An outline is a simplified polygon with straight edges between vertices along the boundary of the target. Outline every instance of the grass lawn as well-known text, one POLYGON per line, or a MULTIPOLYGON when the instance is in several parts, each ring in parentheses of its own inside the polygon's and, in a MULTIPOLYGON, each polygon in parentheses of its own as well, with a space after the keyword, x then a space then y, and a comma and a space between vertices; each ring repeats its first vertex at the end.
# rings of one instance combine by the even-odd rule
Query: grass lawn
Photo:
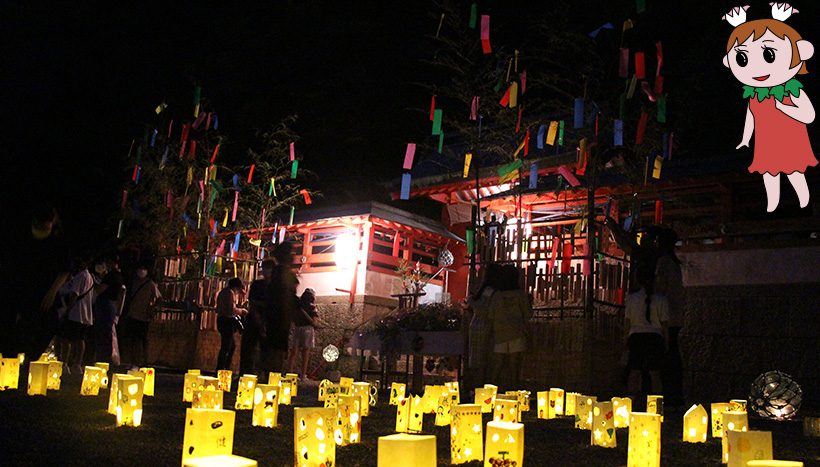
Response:
MULTIPOLYGON (((79 396, 79 378, 64 378, 61 391, 48 391, 48 397, 25 395, 25 374, 20 378, 23 389, 0 391, 0 465, 9 466, 179 466, 181 459, 186 404, 182 400, 182 374, 159 371, 156 377, 156 397, 144 397, 144 417, 140 427, 116 427, 114 416, 107 413, 108 389, 101 390, 99 396, 79 396)), ((525 466, 626 466, 628 429, 617 430, 617 448, 590 447, 590 432, 574 429, 572 419, 537 420, 533 396, 533 410, 525 413, 525 466)), ((259 461, 260 466, 293 466, 293 406, 320 406, 316 398, 318 385, 302 384, 292 406, 280 406, 278 428, 252 427, 250 411, 237 411, 233 453, 259 461)), ((661 466, 720 466, 721 441, 710 437, 706 443, 690 444, 681 441, 682 413, 666 414, 662 432, 661 466)), ((377 437, 394 433, 396 408, 387 404, 386 394, 382 394, 379 402, 362 421, 362 443, 337 448, 335 465, 341 467, 377 465, 377 437)), ((820 438, 807 438, 802 435, 802 421, 770 422, 750 417, 750 429, 772 431, 775 458, 805 461, 805 466, 820 465, 820 438)), ((450 465, 448 427, 434 427, 434 415, 425 415, 424 434, 436 434, 438 465, 450 465)), ((224 403, 230 409, 234 405, 235 393, 225 394, 224 403)), ((474 467, 484 464, 474 462, 463 465, 474 467)), ((484 414, 484 422, 490 421, 490 414, 484 414)))

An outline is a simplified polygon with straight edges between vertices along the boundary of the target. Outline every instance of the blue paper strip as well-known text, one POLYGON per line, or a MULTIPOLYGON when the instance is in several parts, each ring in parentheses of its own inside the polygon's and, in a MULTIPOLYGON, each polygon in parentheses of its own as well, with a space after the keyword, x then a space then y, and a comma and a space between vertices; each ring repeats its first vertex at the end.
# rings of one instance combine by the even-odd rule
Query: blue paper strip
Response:
POLYGON ((233 249, 234 251, 238 251, 241 233, 239 232, 236 233, 233 249))
POLYGON ((139 167, 137 167, 137 171, 135 179, 135 185, 138 184, 139 180, 140 172, 141 172, 141 168, 139 167))
POLYGON ((605 206, 604 213, 605 218, 607 218, 610 216, 611 212, 612 202, 612 198, 609 198, 605 206))
POLYGON ((593 103, 593 109, 590 113, 586 120, 586 125, 590 126, 594 124, 596 118, 599 114, 599 109, 595 103, 593 103))
POLYGON ((160 165, 160 170, 162 170, 165 166, 167 159, 169 151, 169 146, 167 145, 163 156, 160 165))
POLYGON ((537 139, 537 148, 539 149, 543 149, 544 145, 545 134, 547 129, 545 125, 541 125, 538 132, 537 139))
POLYGON ((181 213, 183 218, 190 226, 195 227, 196 227, 196 223, 185 213, 181 213))
POLYGON ((584 123, 584 98, 576 98, 574 106, 574 128, 579 129, 583 127, 584 123))
POLYGON ((153 147, 155 146, 155 142, 158 131, 159 130, 154 129, 153 132, 153 134, 151 140, 150 146, 153 147))
POLYGON ((532 163, 530 167, 529 185, 529 189, 534 189, 537 187, 538 179, 538 163, 532 163))
POLYGON ((213 127, 215 131, 218 127, 218 119, 217 115, 213 115, 213 127))
POLYGON ((241 188, 239 184, 238 174, 234 174, 233 177, 233 184, 237 192, 241 192, 241 188))
POLYGON ((623 120, 614 120, 614 146, 623 146, 623 120))
POLYGON ((400 199, 405 200, 409 200, 410 188, 411 176, 408 172, 402 175, 402 183, 401 188, 400 199))
POLYGON ((481 138, 482 126, 483 116, 479 116, 479 121, 478 136, 479 140, 481 138))

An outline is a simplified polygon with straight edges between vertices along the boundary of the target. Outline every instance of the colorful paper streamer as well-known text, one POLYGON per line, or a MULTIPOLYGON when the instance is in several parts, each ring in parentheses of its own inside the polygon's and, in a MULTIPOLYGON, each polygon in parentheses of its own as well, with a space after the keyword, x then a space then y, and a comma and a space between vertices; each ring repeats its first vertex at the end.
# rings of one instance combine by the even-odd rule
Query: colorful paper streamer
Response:
POLYGON ((441 131, 443 113, 443 109, 436 109, 434 112, 434 116, 432 128, 432 135, 440 135, 441 131))
POLYGON ((539 168, 537 163, 533 162, 530 166, 529 179, 529 183, 528 188, 533 189, 537 188, 538 178, 538 170, 539 168))
POLYGON ((463 171, 463 178, 467 178, 468 177, 471 163, 472 155, 471 153, 466 153, 465 156, 463 171))
POLYGON ((642 112, 639 122, 638 127, 636 138, 636 144, 640 144, 643 142, 644 134, 646 129, 647 121, 648 116, 646 112, 642 112))
POLYGON ((305 204, 308 205, 312 202, 308 191, 305 189, 301 189, 299 192, 303 195, 305 204))
POLYGON ((572 187, 576 187, 580 185, 579 180, 570 171, 565 165, 558 166, 558 171, 561 175, 572 187))
POLYGON ((472 30, 476 28, 477 14, 477 5, 478 4, 474 3, 471 6, 471 11, 470 15, 469 26, 472 30))
POLYGON ((402 174, 402 179, 400 195, 400 199, 405 200, 409 199, 410 190, 411 176, 409 173, 402 174))
POLYGON ((574 129, 578 129, 583 128, 584 122, 584 98, 575 98, 574 107, 574 129))
POLYGON ((661 123, 666 123, 666 101, 667 103, 665 96, 658 99, 657 121, 661 123))
POLYGON ((619 71, 619 77, 623 78, 625 79, 629 77, 629 53, 630 53, 628 48, 620 48, 619 71))
POLYGON ((481 15, 481 26, 480 37, 482 45, 483 53, 486 54, 491 53, 491 49, 489 37, 490 33, 490 19, 489 15, 481 15))
POLYGON ((416 149, 416 143, 408 143, 407 146, 404 160, 403 169, 408 170, 412 169, 412 166, 416 149))
POLYGON ((635 61, 635 72, 637 79, 645 79, 645 58, 643 52, 636 52, 634 57, 635 61))
POLYGON ((291 174, 291 179, 295 179, 297 175, 299 161, 298 160, 294 160, 292 161, 291 174))
POLYGON ((554 146, 559 126, 559 122, 555 121, 550 122, 549 130, 547 136, 547 141, 546 141, 548 145, 554 146))
POLYGON ((616 146, 623 146, 623 120, 616 119, 614 122, 614 140, 613 144, 616 146))
POLYGON ((248 185, 249 184, 252 182, 252 178, 255 167, 255 163, 254 165, 253 163, 250 169, 247 181, 248 185))

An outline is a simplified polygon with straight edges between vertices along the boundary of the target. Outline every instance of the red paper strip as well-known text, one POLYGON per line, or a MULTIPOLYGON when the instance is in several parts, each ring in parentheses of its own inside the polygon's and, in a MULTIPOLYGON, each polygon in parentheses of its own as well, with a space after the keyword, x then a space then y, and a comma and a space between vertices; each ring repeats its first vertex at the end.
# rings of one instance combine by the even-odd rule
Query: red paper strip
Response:
POLYGON ((641 144, 643 140, 644 135, 646 128, 648 115, 643 111, 639 121, 636 139, 636 144, 641 144))
POLYGON ((562 255, 562 261, 560 271, 562 274, 571 273, 571 263, 573 251, 573 245, 568 242, 563 244, 562 255))
POLYGON ((247 181, 248 184, 250 184, 252 180, 252 178, 253 172, 255 168, 255 164, 252 164, 251 169, 250 167, 249 175, 247 181))
POLYGON ((201 200, 204 201, 204 181, 200 179, 199 184, 201 192, 201 200))
POLYGON ((172 128, 173 124, 173 120, 171 120, 169 124, 168 131, 168 137, 170 140, 172 128))
POLYGON ((127 200, 128 192, 127 190, 123 190, 123 194, 122 198, 121 209, 124 209, 126 205, 127 200))
POLYGON ((190 128, 190 123, 185 123, 183 126, 181 137, 181 142, 183 142, 187 141, 190 128))
POLYGON ((657 77, 656 75, 655 83, 654 92, 656 96, 661 96, 663 91, 663 76, 658 75, 657 77))
POLYGON ((476 120, 477 118, 477 110, 478 112, 480 98, 477 96, 475 96, 472 101, 471 106, 471 113, 470 120, 476 120))
POLYGON ((489 38, 489 32, 490 34, 489 25, 490 19, 489 15, 481 15, 481 29, 480 36, 482 44, 483 52, 486 54, 491 53, 491 48, 489 38))
POLYGON ((663 204, 661 200, 656 200, 655 205, 655 224, 660 224, 662 223, 663 215, 663 204))
POLYGON ((522 114, 523 106, 519 106, 518 116, 517 121, 516 128, 515 132, 518 133, 520 129, 521 120, 522 114))
POLYGON ((505 107, 509 104, 511 91, 511 87, 509 87, 506 92, 502 98, 499 102, 500 105, 505 107))
POLYGON ((526 133, 525 139, 524 154, 525 158, 528 154, 529 146, 530 134, 529 129, 526 133))
POLYGON ((183 141, 181 147, 179 157, 180 160, 184 159, 183 158, 186 147, 187 141, 183 141))
POLYGON ((661 41, 656 42, 657 54, 657 63, 656 76, 659 76, 661 66, 663 65, 663 56, 662 45, 661 41))
POLYGON ((295 159, 295 144, 296 143, 292 142, 290 144, 290 161, 294 161, 295 159))
POLYGON ((430 117, 430 121, 434 121, 435 105, 435 95, 433 95, 431 100, 430 117))
POLYGON ((300 190, 300 193, 303 194, 305 204, 311 204, 311 199, 309 194, 307 190, 305 189, 300 190))
POLYGON ((217 145, 212 156, 210 163, 212 165, 214 162, 219 150, 220 144, 217 144, 217 145))
POLYGON ((196 141, 194 140, 192 140, 190 145, 189 152, 189 157, 194 159, 196 146, 196 141))
POLYGON ((212 113, 209 112, 207 116, 206 125, 205 129, 207 130, 205 131, 209 130, 211 121, 212 113))
POLYGON ((523 72, 519 74, 521 85, 521 92, 522 96, 525 93, 526 89, 526 84, 527 74, 525 69, 523 72))
POLYGON ((408 170, 412 169, 413 159, 414 161, 414 155, 416 148, 416 143, 408 143, 405 156, 403 167, 404 169, 408 170))
POLYGON ((166 197, 166 206, 167 208, 171 208, 173 204, 173 195, 171 190, 168 190, 166 197))
POLYGON ((585 242, 583 249, 583 255, 584 257, 582 265, 582 273, 585 277, 591 275, 592 266, 591 265, 591 261, 588 256, 589 252, 589 244, 585 242))
POLYGON ((132 181, 136 182, 139 169, 139 165, 135 165, 135 168, 132 177, 132 181))
POLYGON ((553 237, 552 245, 552 249, 549 261, 549 270, 553 270, 555 266, 555 262, 557 258, 557 255, 559 243, 557 237, 553 237))
POLYGON ((629 78, 629 48, 620 48, 619 74, 619 77, 624 78, 624 79, 629 78))
POLYGON ((558 167, 558 171, 564 178, 572 187, 576 187, 580 185, 580 183, 573 173, 572 174, 566 166, 562 165, 558 167))
POLYGON ((644 52, 635 52, 635 71, 637 79, 645 79, 645 71, 644 52))

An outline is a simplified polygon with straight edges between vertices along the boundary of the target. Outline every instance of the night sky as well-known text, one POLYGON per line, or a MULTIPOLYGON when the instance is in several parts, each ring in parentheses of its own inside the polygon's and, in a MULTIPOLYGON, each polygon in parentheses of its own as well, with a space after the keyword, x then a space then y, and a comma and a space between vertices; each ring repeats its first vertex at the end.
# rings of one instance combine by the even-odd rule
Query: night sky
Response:
MULTIPOLYGON (((325 194, 324 204, 387 198, 379 183, 400 176, 405 144, 429 138, 429 93, 414 83, 436 79, 421 61, 430 57, 439 11, 433 2, 338 2, 322 1, 276 1, 264 6, 213 8, 202 2, 100 2, 78 6, 73 2, 5 2, 0 13, 3 73, 0 153, 2 157, 4 234, 28 225, 27 204, 41 198, 55 203, 68 231, 89 241, 101 241, 115 232, 104 223, 118 207, 123 180, 128 177, 125 160, 131 140, 141 138, 143 124, 161 101, 191 107, 193 85, 199 85, 218 112, 220 128, 233 140, 224 150, 236 158, 258 143, 255 133, 294 113, 300 117, 295 127, 303 166, 316 173, 319 179, 307 182, 325 194)), ((625 18, 632 18, 648 40, 664 40, 666 87, 682 110, 718 104, 730 93, 738 94, 725 109, 704 111, 702 129, 692 131, 692 139, 713 149, 710 157, 733 151, 741 136, 743 108, 739 86, 719 62, 731 27, 719 18, 734 2, 672 2, 647 0, 647 12, 636 17, 634 1, 585 1, 571 2, 479 2, 479 14, 490 14, 493 22, 523 23, 538 15, 565 14, 584 34, 609 21, 619 30, 625 18), (698 82, 697 92, 687 92, 688 83, 698 82)), ((798 29, 820 15, 812 3, 789 23, 798 29)), ((767 2, 750 2, 758 17, 769 17, 767 2)), ((810 74, 801 80, 807 90, 820 89, 810 74)), ((512 49, 515 38, 503 38, 512 49)), ((467 13, 471 2, 462 2, 467 13)))

